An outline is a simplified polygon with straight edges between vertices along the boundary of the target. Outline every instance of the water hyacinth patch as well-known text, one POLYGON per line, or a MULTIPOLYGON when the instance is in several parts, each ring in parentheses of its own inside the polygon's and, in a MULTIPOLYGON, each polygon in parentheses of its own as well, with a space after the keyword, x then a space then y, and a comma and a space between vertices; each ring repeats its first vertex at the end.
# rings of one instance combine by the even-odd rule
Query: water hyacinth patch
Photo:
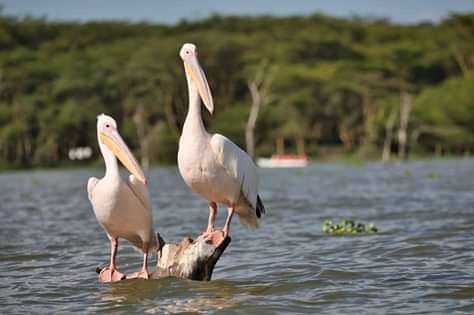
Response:
POLYGON ((333 235, 348 235, 364 233, 375 233, 379 230, 376 225, 372 223, 366 224, 347 219, 342 219, 339 224, 334 224, 331 218, 326 218, 322 226, 323 233, 333 235))

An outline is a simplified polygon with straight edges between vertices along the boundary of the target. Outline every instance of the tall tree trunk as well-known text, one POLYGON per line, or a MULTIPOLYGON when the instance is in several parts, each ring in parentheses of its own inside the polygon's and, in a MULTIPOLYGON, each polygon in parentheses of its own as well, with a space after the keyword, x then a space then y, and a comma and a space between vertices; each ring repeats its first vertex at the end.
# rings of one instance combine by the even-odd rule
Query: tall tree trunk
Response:
POLYGON ((461 70, 465 78, 466 77, 469 75, 469 69, 470 71, 468 64, 465 62, 464 57, 454 46, 455 45, 451 45, 451 51, 453 56, 461 70))
POLYGON ((252 99, 252 103, 250 112, 246 126, 245 131, 246 148, 247 152, 253 160, 255 157, 255 141, 254 136, 256 124, 261 104, 261 96, 255 84, 249 82, 249 90, 251 91, 252 99))
POLYGON ((350 130, 345 128, 342 125, 339 129, 338 134, 341 141, 342 142, 345 149, 345 150, 350 151, 352 148, 354 139, 353 134, 350 130))
POLYGON ((393 107, 385 125, 385 138, 383 146, 383 150, 382 157, 383 161, 387 161, 390 160, 391 148, 393 136, 393 128, 395 124, 396 117, 396 113, 397 111, 395 107, 393 107))
POLYGON ((411 99, 411 95, 402 89, 401 94, 400 124, 398 133, 399 151, 399 160, 405 160, 408 158, 407 151, 407 131, 410 113, 412 105, 411 99))
POLYGON ((178 139, 180 134, 180 131, 177 125, 177 119, 173 109, 173 98, 174 92, 171 87, 167 86, 163 91, 163 97, 164 101, 163 103, 166 120, 171 131, 174 136, 178 139))
POLYGON ((366 86, 363 91, 362 96, 364 120, 364 134, 363 143, 366 147, 370 147, 376 143, 377 137, 377 131, 375 125, 376 118, 377 112, 377 105, 371 95, 370 87, 366 86))
POLYGON ((305 155, 305 143, 304 138, 303 136, 299 136, 297 139, 297 154, 300 155, 305 155))
POLYGON ((283 136, 279 135, 277 138, 276 143, 276 154, 280 155, 284 154, 285 150, 284 145, 284 140, 283 136))
POLYGON ((137 128, 137 133, 141 154, 141 163, 142 167, 146 170, 148 169, 150 164, 149 159, 148 140, 146 139, 145 128, 145 111, 142 105, 139 105, 133 117, 134 122, 137 128))
POLYGON ((270 101, 270 88, 273 72, 273 67, 269 68, 267 60, 263 60, 260 64, 254 79, 248 81, 247 83, 252 99, 252 103, 245 130, 246 149, 251 158, 255 159, 255 130, 259 112, 262 105, 264 105, 270 101))

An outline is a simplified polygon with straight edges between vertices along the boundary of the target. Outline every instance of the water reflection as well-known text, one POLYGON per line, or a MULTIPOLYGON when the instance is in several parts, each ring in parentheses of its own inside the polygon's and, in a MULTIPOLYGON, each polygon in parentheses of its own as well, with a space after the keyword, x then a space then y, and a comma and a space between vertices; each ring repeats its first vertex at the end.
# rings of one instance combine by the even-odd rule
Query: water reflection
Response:
POLYGON ((244 298, 239 293, 238 287, 227 282, 217 282, 217 284, 208 282, 199 282, 170 278, 163 279, 153 279, 149 280, 135 279, 113 284, 104 290, 99 292, 99 298, 104 306, 115 308, 123 309, 138 303, 144 303, 148 306, 144 310, 145 313, 152 314, 167 314, 185 312, 196 312, 201 313, 213 310, 220 310, 234 306, 244 298), (241 297, 236 298, 237 294, 241 297))
POLYGON ((144 310, 146 314, 169 314, 189 312, 204 313, 209 311, 226 309, 235 306, 237 302, 230 298, 220 297, 217 296, 213 297, 202 297, 190 298, 182 300, 177 299, 173 298, 166 299, 159 301, 157 306, 144 310))
POLYGON ((166 279, 161 280, 149 279, 151 280, 137 279, 131 279, 133 280, 128 280, 111 284, 102 284, 103 290, 99 291, 99 299, 103 301, 123 303, 135 303, 147 299, 153 299, 160 295, 161 290, 169 286, 170 280, 166 279))

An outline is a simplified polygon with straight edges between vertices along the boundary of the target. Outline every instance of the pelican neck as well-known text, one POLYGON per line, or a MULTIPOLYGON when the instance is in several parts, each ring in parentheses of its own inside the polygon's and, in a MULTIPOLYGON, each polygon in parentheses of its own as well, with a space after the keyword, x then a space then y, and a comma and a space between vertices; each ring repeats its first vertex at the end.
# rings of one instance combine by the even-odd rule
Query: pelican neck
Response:
POLYGON ((187 83, 188 87, 188 100, 189 102, 188 111, 183 128, 183 133, 188 132, 207 132, 204 126, 202 118, 201 109, 201 101, 196 86, 186 72, 187 83))
POLYGON ((119 171, 119 167, 117 159, 113 153, 102 143, 101 143, 99 139, 99 144, 100 150, 103 156, 105 164, 105 177, 120 177, 119 171))

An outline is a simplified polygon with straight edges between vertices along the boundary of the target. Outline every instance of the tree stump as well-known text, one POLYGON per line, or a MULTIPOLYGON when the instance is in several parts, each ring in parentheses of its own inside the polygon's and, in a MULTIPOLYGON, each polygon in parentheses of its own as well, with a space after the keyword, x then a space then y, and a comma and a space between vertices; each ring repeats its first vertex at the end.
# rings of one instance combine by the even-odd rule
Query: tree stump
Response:
MULTIPOLYGON (((157 235, 159 242, 158 260, 155 270, 151 275, 151 279, 156 279, 169 277, 173 277, 192 280, 207 281, 211 280, 213 270, 217 262, 231 241, 230 237, 223 238, 223 231, 215 231, 211 236, 204 239, 198 238, 195 240, 189 237, 184 238, 179 244, 168 244, 162 238, 158 232, 157 235)), ((136 278, 136 272, 125 276, 124 280, 136 278)), ((99 274, 102 268, 97 267, 96 272, 99 274)))

